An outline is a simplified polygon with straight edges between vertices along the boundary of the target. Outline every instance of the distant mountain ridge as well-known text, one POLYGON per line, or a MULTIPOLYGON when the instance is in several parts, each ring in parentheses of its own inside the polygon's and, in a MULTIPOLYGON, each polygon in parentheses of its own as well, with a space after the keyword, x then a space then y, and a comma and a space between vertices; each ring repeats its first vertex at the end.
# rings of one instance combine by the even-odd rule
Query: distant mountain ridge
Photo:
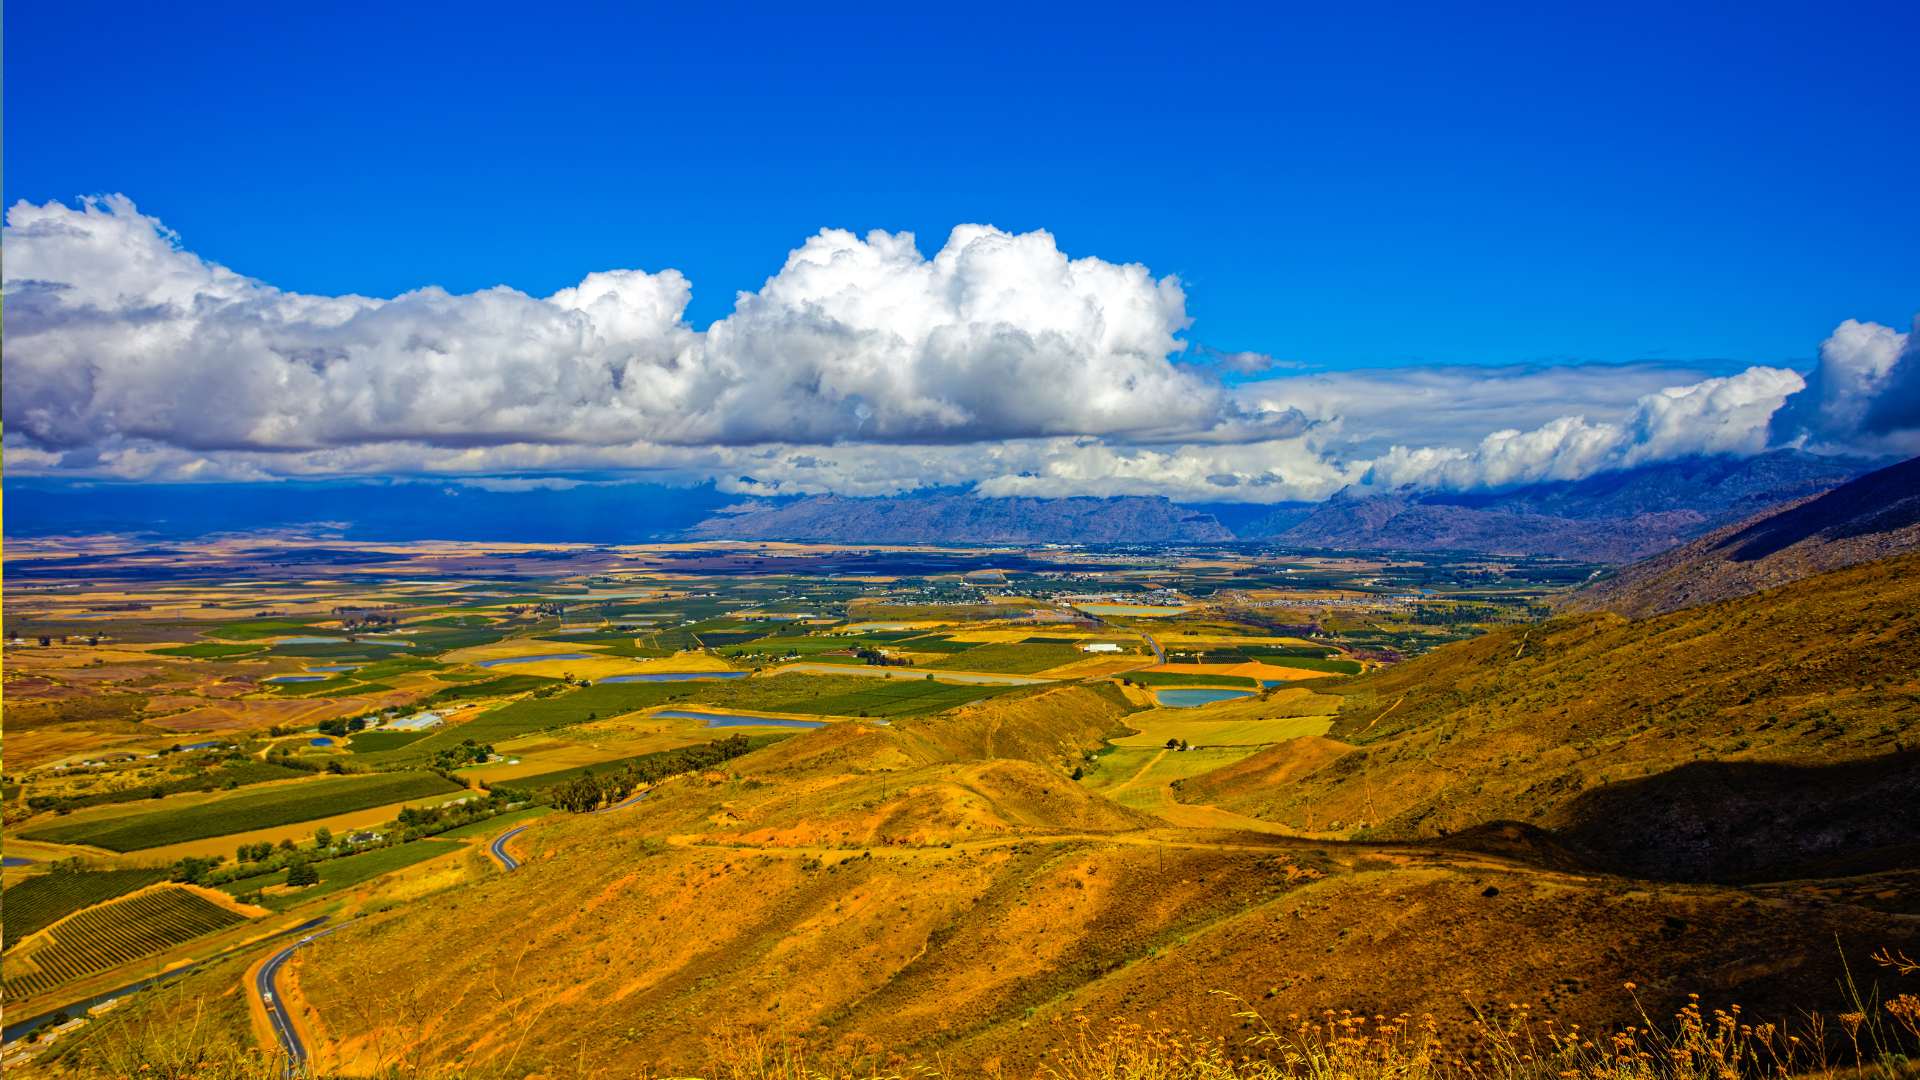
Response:
POLYGON ((1488 492, 1443 492, 1408 490, 1368 494, 1362 489, 1346 489, 1303 516, 1298 507, 1288 507, 1236 530, 1241 539, 1266 539, 1293 546, 1344 549, 1456 550, 1515 555, 1544 555, 1623 564, 1663 551, 1719 525, 1844 482, 1871 467, 1866 462, 1787 450, 1745 458, 1691 458, 1602 473, 1579 480, 1547 482, 1488 492))
POLYGON ((1608 563, 1628 563, 1677 546, 1713 528, 1780 503, 1817 493, 1866 471, 1866 462, 1780 450, 1746 459, 1696 458, 1601 474, 1581 480, 1536 484, 1495 492, 1454 493, 1409 491, 1369 494, 1348 489, 1321 504, 1188 506, 1157 497, 983 498, 950 489, 874 499, 831 495, 750 504, 711 516, 687 532, 692 538, 907 543, 1201 543, 1260 540, 1307 548, 1482 552, 1492 554, 1554 556, 1608 563))
POLYGON ((1394 549, 1414 551, 1468 551, 1510 555, 1545 555, 1612 563, 1628 562, 1669 548, 1697 534, 1709 520, 1698 511, 1680 510, 1640 514, 1621 519, 1584 519, 1502 510, 1486 510, 1428 501, 1419 496, 1377 496, 1334 500, 1305 520, 1269 538, 1292 546, 1343 549, 1394 549))
POLYGON ((1626 568, 1568 598, 1566 605, 1571 610, 1608 610, 1634 617, 1643 617, 1736 597, 1787 584, 1808 576, 1920 550, 1920 457, 1867 474, 1820 494, 1777 507, 1626 568))
POLYGON ((839 543, 1112 543, 1224 542, 1234 540, 1233 534, 1210 514, 1158 497, 999 498, 989 499, 960 494, 922 494, 888 498, 855 498, 833 495, 804 498, 791 503, 758 505, 717 515, 690 529, 690 537, 713 539, 806 540, 839 543))

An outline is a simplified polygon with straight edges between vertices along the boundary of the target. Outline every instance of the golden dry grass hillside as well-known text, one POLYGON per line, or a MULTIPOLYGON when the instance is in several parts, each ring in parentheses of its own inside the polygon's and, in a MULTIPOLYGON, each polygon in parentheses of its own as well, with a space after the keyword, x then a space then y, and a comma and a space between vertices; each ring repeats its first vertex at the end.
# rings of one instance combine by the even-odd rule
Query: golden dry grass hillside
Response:
POLYGON ((1910 556, 1820 575, 1769 592, 1638 621, 1607 614, 1575 616, 1483 636, 1330 689, 1346 698, 1327 742, 1290 741, 1227 769, 1177 784, 1178 796, 1298 827, 1364 829, 1361 835, 1396 838, 1439 837, 1498 820, 1521 821, 1553 830, 1604 865, 1646 875, 1696 879, 1756 878, 1834 869, 1820 860, 1843 860, 1847 867, 1912 864, 1920 819, 1920 557, 1910 556))
MULTIPOLYGON (((280 984, 308 1036, 317 1073, 526 1078, 716 1074, 716 1047, 769 1042, 883 1074, 917 1062, 951 1075, 1124 1075, 1058 1073, 1077 1023, 1166 1025, 1193 1039, 1243 1046, 1245 1001, 1276 1017, 1334 1007, 1384 1015, 1432 1013, 1435 1032, 1464 1039, 1482 1016, 1517 1002, 1565 1024, 1630 1025, 1642 1009, 1681 1009, 1692 991, 1771 1015, 1843 1007, 1844 958, 1920 944, 1914 873, 1756 886, 1648 882, 1596 871, 1523 826, 1487 830, 1472 842, 1353 843, 1171 826, 1073 783, 1061 758, 1126 726, 1128 705, 1112 691, 1067 686, 1015 695, 892 727, 848 722, 806 732, 710 771, 665 782, 638 804, 603 814, 554 815, 513 841, 521 869, 481 874, 418 902, 357 910, 361 918, 297 957, 280 984)), ((1341 740, 1294 739, 1288 764, 1249 758, 1208 781, 1271 791, 1375 754, 1373 731, 1410 739, 1436 712, 1414 683, 1375 677, 1358 685, 1341 740), (1383 681, 1408 701, 1374 724, 1383 681)), ((1472 642, 1425 666, 1454 674, 1456 693, 1501 700, 1503 664, 1534 648, 1563 659, 1625 624, 1603 619, 1472 642)), ((127 1024, 165 1008, 228 1008, 232 973, 188 976, 177 994, 128 1005, 127 1024)), ((1575 668, 1533 668, 1564 696, 1575 668)), ((1373 797, 1396 800, 1394 773, 1382 770, 1373 797)), ((1662 650, 1647 645, 1637 654, 1647 668, 1662 650)), ((1714 617, 1738 628, 1738 610, 1714 617)))

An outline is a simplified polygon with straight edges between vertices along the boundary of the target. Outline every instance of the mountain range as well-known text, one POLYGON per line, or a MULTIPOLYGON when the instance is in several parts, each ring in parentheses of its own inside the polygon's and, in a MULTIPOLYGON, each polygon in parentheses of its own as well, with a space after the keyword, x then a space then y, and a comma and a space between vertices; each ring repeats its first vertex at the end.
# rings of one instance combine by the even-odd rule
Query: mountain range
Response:
POLYGON ((1270 541, 1296 547, 1339 549, 1459 550, 1512 555, 1546 555, 1621 564, 1667 550, 1713 529, 1786 501, 1808 497, 1861 474, 1869 463, 1788 450, 1744 458, 1695 458, 1615 471, 1577 480, 1532 484, 1493 492, 1343 491, 1321 505, 1292 503, 1270 508, 1239 505, 1187 505, 1156 497, 984 498, 948 491, 875 498, 827 496, 752 502, 712 515, 688 531, 694 538, 906 543, 1152 543, 1270 541))
POLYGON ((1155 497, 1093 498, 978 498, 963 494, 942 493, 880 498, 853 498, 827 494, 786 503, 754 504, 709 518, 689 531, 692 537, 712 539, 808 540, 843 543, 1031 543, 1054 542, 1099 543, 1226 542, 1236 537, 1210 513, 1155 497))

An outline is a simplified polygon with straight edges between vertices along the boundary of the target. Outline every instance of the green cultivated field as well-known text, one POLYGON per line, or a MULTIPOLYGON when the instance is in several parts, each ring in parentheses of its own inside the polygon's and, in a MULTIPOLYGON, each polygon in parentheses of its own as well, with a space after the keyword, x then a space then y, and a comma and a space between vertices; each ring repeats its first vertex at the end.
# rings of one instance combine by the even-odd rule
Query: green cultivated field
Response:
MULTIPOLYGON (((419 703, 419 708, 428 709, 460 701, 495 696, 506 696, 523 693, 555 684, 559 680, 531 675, 508 675, 495 677, 479 677, 474 681, 443 688, 419 703)), ((443 677, 453 678, 453 672, 443 677)))
MULTIPOLYGON (((940 665, 960 670, 1006 673, 1029 674, 1076 661, 1087 656, 1072 645, 1008 643, 981 645, 950 656, 940 665)), ((901 643, 901 648, 912 648, 911 643, 901 643)))
POLYGON ((365 731, 351 736, 348 746, 351 753, 375 753, 396 750, 421 740, 434 733, 430 730, 412 731, 365 731))
POLYGON ((10 953, 3 988, 10 1004, 78 978, 144 957, 200 936, 246 921, 244 917, 184 888, 175 887, 112 901, 82 912, 53 931, 53 941, 25 956, 10 953))
POLYGON ((4 937, 12 944, 74 912, 165 879, 167 874, 165 870, 141 868, 99 871, 55 872, 33 876, 5 889, 0 905, 4 918, 4 937))
POLYGON ((1019 687, 940 684, 903 668, 895 678, 801 674, 746 679, 642 683, 602 683, 549 697, 532 697, 513 702, 466 723, 434 731, 432 736, 396 749, 367 755, 370 762, 385 764, 422 760, 469 739, 486 746, 530 733, 599 720, 661 705, 689 708, 714 707, 750 712, 760 710, 800 714, 887 717, 933 713, 1019 687))
POLYGON ((152 650, 153 654, 200 659, 214 659, 245 655, 261 651, 262 645, 224 644, 207 642, 203 643, 152 650))
POLYGON ((1208 772, 1237 762, 1259 751, 1257 746, 1193 748, 1183 752, 1174 752, 1158 746, 1139 748, 1118 748, 1101 755, 1083 778, 1083 785, 1124 805, 1139 809, 1150 809, 1162 800, 1164 786, 1171 782, 1208 772))
MULTIPOLYGON (((319 884, 283 894, 268 895, 261 898, 261 906, 278 911, 317 896, 322 896, 407 867, 459 850, 461 845, 449 840, 430 838, 314 863, 320 878, 319 884)), ((284 869, 234 881, 219 886, 224 891, 239 896, 284 883, 288 873, 284 869)))
MULTIPOLYGON (((549 697, 524 699, 495 709, 456 727, 436 730, 431 737, 404 748, 406 757, 425 757, 470 738, 483 746, 540 730, 614 716, 661 703, 688 692, 686 683, 604 683, 549 697)), ((539 685, 551 686, 554 680, 541 680, 539 685)))
POLYGON ((334 636, 338 631, 312 631, 309 626, 320 619, 289 620, 285 619, 263 619, 237 622, 221 625, 207 632, 209 636, 234 641, 248 641, 277 636, 334 636))
POLYGON ((364 776, 320 779, 258 792, 221 798, 197 805, 94 820, 46 825, 22 833, 23 837, 57 843, 82 844, 124 852, 291 824, 408 800, 461 790, 460 786, 430 772, 399 772, 364 776))
POLYGON ((948 653, 963 653, 971 649, 981 647, 972 643, 955 641, 944 635, 937 634, 917 637, 908 636, 893 642, 901 650, 915 652, 948 653))
POLYGON ((890 717, 934 713, 1018 688, 1014 687, 949 684, 931 681, 924 677, 905 676, 891 680, 864 678, 858 680, 868 685, 850 692, 786 702, 776 706, 779 711, 806 714, 847 716, 890 717))

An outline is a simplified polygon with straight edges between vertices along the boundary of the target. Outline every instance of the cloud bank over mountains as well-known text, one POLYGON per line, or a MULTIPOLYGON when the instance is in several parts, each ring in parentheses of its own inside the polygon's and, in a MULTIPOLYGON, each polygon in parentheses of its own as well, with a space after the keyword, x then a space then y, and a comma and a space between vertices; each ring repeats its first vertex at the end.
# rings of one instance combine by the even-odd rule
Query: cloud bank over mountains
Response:
POLYGON ((1179 281, 1139 265, 1067 256, 1050 235, 963 224, 928 258, 908 233, 823 231, 805 241, 758 291, 739 293, 733 312, 702 331, 685 321, 692 284, 675 269, 600 271, 544 299, 502 286, 462 296, 428 287, 390 299, 293 294, 201 259, 124 196, 14 207, 6 217, 4 413, 8 467, 17 473, 164 480, 422 474, 477 478, 633 473, 757 494, 885 494, 927 485, 971 486, 988 495, 1156 494, 1194 501, 1270 502, 1323 497, 1349 484, 1470 488, 1561 478, 1695 454, 1751 454, 1777 445, 1874 453, 1920 452, 1920 334, 1850 320, 1834 331, 1809 374, 1765 366, 1722 377, 1664 364, 1308 372, 1266 357, 1188 349, 1186 298, 1179 281))

